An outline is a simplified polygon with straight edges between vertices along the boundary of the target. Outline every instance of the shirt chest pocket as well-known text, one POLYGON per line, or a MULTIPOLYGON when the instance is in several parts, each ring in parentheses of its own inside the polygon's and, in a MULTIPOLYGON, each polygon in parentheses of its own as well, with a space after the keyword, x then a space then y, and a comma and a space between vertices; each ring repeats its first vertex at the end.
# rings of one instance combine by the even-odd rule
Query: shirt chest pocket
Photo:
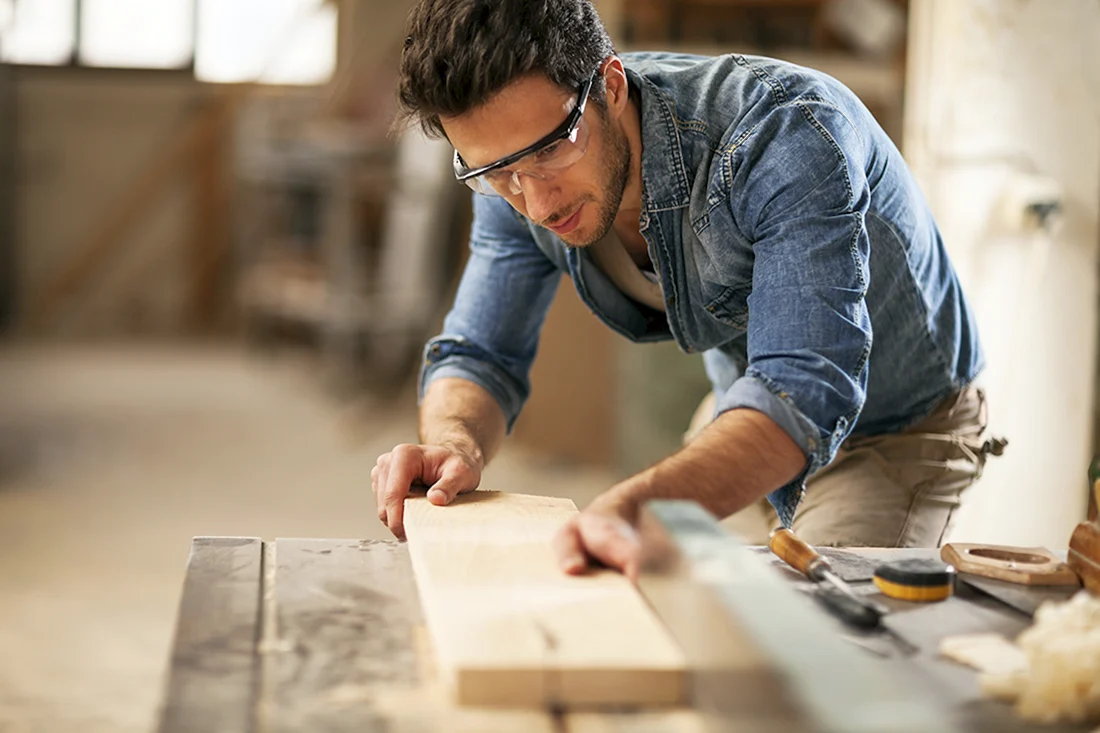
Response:
POLYGON ((745 286, 722 286, 715 284, 705 284, 704 289, 704 309, 716 320, 723 324, 741 331, 747 330, 749 313, 747 300, 752 288, 745 286))

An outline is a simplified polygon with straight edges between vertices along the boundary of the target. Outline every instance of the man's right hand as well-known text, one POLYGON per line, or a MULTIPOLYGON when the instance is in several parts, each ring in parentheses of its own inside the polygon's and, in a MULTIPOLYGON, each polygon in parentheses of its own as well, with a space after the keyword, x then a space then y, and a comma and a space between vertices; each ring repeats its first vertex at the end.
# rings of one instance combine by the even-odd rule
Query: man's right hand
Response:
POLYGON ((447 446, 403 444, 380 456, 371 472, 372 486, 376 501, 379 518, 398 539, 405 539, 403 523, 404 500, 414 485, 428 486, 427 499, 438 506, 448 504, 459 494, 474 491, 480 483, 482 468, 481 461, 458 449, 447 446))

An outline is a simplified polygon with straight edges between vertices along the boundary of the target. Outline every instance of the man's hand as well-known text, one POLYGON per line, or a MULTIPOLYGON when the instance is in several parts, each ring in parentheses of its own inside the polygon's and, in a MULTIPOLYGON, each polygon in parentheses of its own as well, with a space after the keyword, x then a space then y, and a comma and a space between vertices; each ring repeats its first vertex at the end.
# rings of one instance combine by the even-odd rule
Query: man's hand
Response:
POLYGON ((460 449, 448 446, 403 444, 380 456, 371 472, 372 484, 380 519, 398 539, 404 539, 403 515, 404 501, 412 486, 419 484, 429 487, 427 498, 435 505, 449 504, 458 494, 472 492, 479 485, 482 472, 481 462, 460 449))
POLYGON ((641 555, 640 541, 634 526, 635 510, 629 505, 613 501, 605 494, 565 524, 554 538, 553 544, 560 566, 564 572, 571 574, 583 574, 592 560, 619 571, 633 581, 637 579, 641 555))

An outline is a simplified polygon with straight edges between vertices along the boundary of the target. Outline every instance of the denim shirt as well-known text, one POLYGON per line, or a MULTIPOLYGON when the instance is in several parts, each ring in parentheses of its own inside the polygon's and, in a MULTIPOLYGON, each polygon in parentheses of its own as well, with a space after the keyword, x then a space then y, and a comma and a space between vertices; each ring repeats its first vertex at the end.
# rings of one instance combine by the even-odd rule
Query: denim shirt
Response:
POLYGON ((427 344, 419 388, 440 377, 462 377, 483 386, 499 403, 511 427, 529 393, 529 374, 543 321, 562 273, 569 274, 582 301, 611 329, 638 343, 673 338, 685 353, 700 353, 717 396, 716 415, 735 408, 750 408, 768 415, 801 447, 808 460, 802 475, 767 497, 789 527, 809 476, 830 462, 847 436, 896 432, 922 419, 943 399, 974 380, 983 362, 974 319, 926 202, 899 151, 851 90, 825 74, 768 58, 734 55, 713 58, 657 53, 624 53, 629 83, 640 99, 642 204, 639 226, 663 289, 666 313, 654 311, 623 295, 581 249, 567 247, 556 235, 522 217, 505 200, 475 195, 469 259, 442 333, 427 344))

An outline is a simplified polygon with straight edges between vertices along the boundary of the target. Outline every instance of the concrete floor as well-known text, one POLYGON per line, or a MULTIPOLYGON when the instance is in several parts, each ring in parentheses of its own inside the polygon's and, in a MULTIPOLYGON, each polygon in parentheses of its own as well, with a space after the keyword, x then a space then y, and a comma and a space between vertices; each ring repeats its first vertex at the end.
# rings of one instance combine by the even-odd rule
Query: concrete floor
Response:
MULTIPOLYGON (((385 403, 365 398, 348 405, 322 393, 310 362, 292 358, 264 359, 229 347, 137 346, 20 346, 0 351, 0 733, 127 733, 150 730, 156 714, 190 539, 196 535, 376 538, 388 536, 375 515, 368 474, 378 454, 415 437, 415 397, 410 392, 385 403)), ((484 487, 572 497, 581 506, 613 480, 609 472, 549 467, 506 447, 484 478, 484 487)))

